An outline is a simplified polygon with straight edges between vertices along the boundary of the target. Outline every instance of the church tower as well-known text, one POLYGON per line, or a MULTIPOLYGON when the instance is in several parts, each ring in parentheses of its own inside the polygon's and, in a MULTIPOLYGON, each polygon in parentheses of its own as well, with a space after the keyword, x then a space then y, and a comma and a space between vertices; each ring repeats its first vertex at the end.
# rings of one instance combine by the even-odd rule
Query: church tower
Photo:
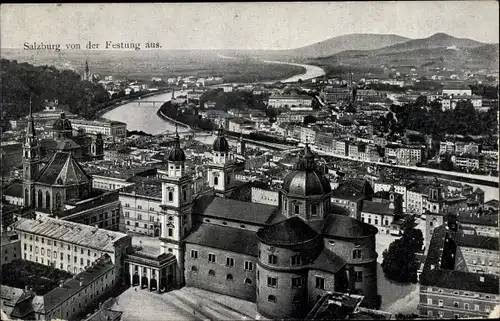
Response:
POLYGON ((177 264, 176 269, 173 273, 175 280, 171 280, 178 288, 184 284, 184 240, 191 229, 192 225, 192 217, 191 219, 193 197, 192 178, 186 171, 185 166, 186 156, 180 145, 180 139, 176 128, 176 135, 174 139, 174 144, 167 156, 167 164, 168 174, 164 179, 162 183, 162 204, 161 229, 160 240, 163 253, 172 253, 177 259, 177 264))
POLYGON ((245 157, 246 151, 246 144, 242 136, 241 134, 237 143, 237 154, 241 155, 241 156, 245 157))
POLYGON ((91 81, 90 72, 89 67, 87 59, 85 63, 85 68, 83 80, 86 81, 91 81))
POLYGON ((442 188, 437 178, 436 178, 430 187, 427 199, 427 206, 425 214, 426 216, 426 222, 425 245, 427 250, 431 240, 433 232, 435 228, 444 224, 445 223, 444 202, 442 192, 442 188))
POLYGON ((34 206, 34 200, 35 196, 34 187, 34 181, 37 177, 39 172, 40 156, 40 148, 37 136, 35 130, 34 122, 32 114, 32 103, 30 97, 30 106, 25 141, 23 145, 23 156, 22 160, 23 168, 23 180, 24 202, 24 207, 30 207, 34 206))
POLYGON ((233 191, 235 180, 235 172, 237 169, 234 158, 229 149, 229 144, 227 140, 224 136, 223 129, 219 128, 217 137, 213 144, 213 159, 211 163, 207 165, 208 171, 208 183, 209 187, 214 188, 216 195, 223 197, 228 195, 233 191))

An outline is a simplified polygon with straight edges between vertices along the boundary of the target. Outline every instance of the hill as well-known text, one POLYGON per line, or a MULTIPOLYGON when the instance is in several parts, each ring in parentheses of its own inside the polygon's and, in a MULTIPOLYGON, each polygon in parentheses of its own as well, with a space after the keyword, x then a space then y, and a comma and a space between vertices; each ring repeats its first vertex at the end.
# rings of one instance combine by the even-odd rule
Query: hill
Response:
POLYGON ((289 55, 295 57, 317 57, 326 56, 349 50, 373 50, 381 48, 406 42, 411 39, 393 34, 350 34, 332 38, 303 47, 284 51, 283 54, 289 55))
POLYGON ((386 53, 399 52, 422 49, 430 49, 435 48, 450 47, 455 46, 458 48, 472 48, 484 45, 483 43, 475 41, 470 39, 464 38, 457 38, 444 33, 437 33, 427 38, 410 40, 400 43, 384 47, 378 50, 378 53, 386 53))
POLYGON ((362 68, 380 69, 383 66, 414 66, 418 68, 426 68, 469 69, 498 69, 499 57, 499 48, 498 44, 485 44, 473 40, 461 38, 457 38, 444 34, 436 34, 428 38, 412 40, 378 49, 372 50, 355 50, 345 51, 325 57, 303 60, 305 62, 321 66, 327 69, 331 70, 336 66, 348 66, 362 68))

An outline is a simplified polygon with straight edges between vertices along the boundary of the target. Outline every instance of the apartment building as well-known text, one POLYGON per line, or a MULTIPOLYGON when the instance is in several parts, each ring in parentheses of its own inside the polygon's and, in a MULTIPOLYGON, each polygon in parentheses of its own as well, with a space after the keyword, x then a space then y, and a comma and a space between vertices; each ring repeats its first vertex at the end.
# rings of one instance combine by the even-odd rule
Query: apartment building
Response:
POLYGON ((22 259, 31 261, 50 266, 76 274, 83 271, 89 267, 104 254, 108 254, 115 265, 117 275, 121 274, 122 259, 131 245, 131 237, 125 234, 98 228, 87 225, 61 220, 49 217, 41 217, 36 219, 20 219, 12 225, 14 231, 18 232, 21 243, 21 255, 22 259))

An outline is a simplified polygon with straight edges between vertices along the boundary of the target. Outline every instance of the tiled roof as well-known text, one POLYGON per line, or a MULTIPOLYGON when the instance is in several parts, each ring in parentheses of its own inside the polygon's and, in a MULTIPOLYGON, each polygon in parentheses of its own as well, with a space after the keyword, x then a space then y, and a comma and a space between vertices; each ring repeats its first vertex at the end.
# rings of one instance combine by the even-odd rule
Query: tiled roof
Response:
POLYGON ((299 217, 293 217, 286 220, 264 228, 259 230, 257 233, 258 238, 264 243, 268 245, 281 246, 286 246, 304 243, 312 240, 318 237, 318 234, 307 224, 299 217))
POLYGON ((492 237, 480 235, 462 234, 452 234, 454 239, 459 246, 471 247, 481 249, 492 250, 499 251, 499 242, 498 244, 499 239, 496 237, 492 237))
POLYGON ((193 213, 200 215, 220 218, 234 221, 250 223, 261 225, 265 225, 279 207, 275 206, 246 202, 207 195, 203 195, 195 200, 193 207, 193 213))
POLYGON ((254 256, 258 256, 258 239, 255 232, 247 230, 208 224, 204 224, 201 225, 192 233, 186 238, 185 242, 232 252, 254 256))
POLYGON ((53 185, 74 185, 86 182, 89 182, 90 179, 83 168, 74 158, 70 152, 56 152, 52 157, 49 162, 41 171, 36 181, 44 184, 53 185))
POLYGON ((14 183, 7 187, 3 190, 3 194, 6 195, 14 197, 22 198, 23 196, 22 187, 22 183, 18 182, 14 182, 14 183))
POLYGON ((105 254, 96 261, 94 265, 81 272, 74 277, 65 282, 62 287, 57 287, 45 295, 43 296, 44 302, 44 309, 46 313, 48 312, 80 291, 82 288, 87 286, 92 283, 101 276, 115 267, 110 258, 107 254, 105 254), (80 281, 82 282, 82 286, 80 286, 80 281))
POLYGON ((377 214, 390 215, 394 215, 394 209, 390 209, 389 207, 389 203, 377 202, 365 200, 363 203, 362 208, 362 212, 377 214))
MULTIPOLYGON (((483 274, 441 268, 441 261, 445 256, 443 252, 445 247, 445 240, 448 239, 454 242, 453 238, 446 227, 443 225, 434 229, 423 271, 420 276, 420 284, 426 286, 430 286, 484 293, 499 294, 499 276, 488 274, 483 274)), ((446 257, 450 257, 449 253, 445 253, 446 257)))
POLYGON ((326 218, 324 223, 323 228, 322 234, 326 236, 338 237, 347 238, 362 238, 374 235, 378 232, 377 228, 371 225, 350 217, 336 214, 331 214, 326 218))
POLYGON ((31 233, 84 247, 86 247, 108 252, 114 252, 114 243, 123 238, 131 238, 127 234, 96 228, 88 225, 70 222, 44 216, 35 220, 29 219, 21 219, 13 224, 13 229, 25 232, 31 233))
POLYGON ((480 225, 496 227, 498 226, 498 214, 499 213, 478 215, 477 213, 464 213, 460 213, 458 216, 458 220, 463 224, 469 224, 480 225))
POLYGON ((343 267, 347 263, 343 259, 331 251, 327 249, 323 249, 319 256, 315 259, 311 267, 312 268, 328 272, 332 272, 335 273, 343 267))

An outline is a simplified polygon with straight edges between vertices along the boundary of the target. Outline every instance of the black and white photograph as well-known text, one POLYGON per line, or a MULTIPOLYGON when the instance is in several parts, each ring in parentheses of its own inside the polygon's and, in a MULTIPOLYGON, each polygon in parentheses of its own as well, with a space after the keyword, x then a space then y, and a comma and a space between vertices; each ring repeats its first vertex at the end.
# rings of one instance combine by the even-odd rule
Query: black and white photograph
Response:
POLYGON ((91 321, 376 320, 492 319, 500 317, 499 180, 499 1, 462 1, 248 2, 13 4, 0 5, 1 206, 0 301, 1 320, 91 321))

